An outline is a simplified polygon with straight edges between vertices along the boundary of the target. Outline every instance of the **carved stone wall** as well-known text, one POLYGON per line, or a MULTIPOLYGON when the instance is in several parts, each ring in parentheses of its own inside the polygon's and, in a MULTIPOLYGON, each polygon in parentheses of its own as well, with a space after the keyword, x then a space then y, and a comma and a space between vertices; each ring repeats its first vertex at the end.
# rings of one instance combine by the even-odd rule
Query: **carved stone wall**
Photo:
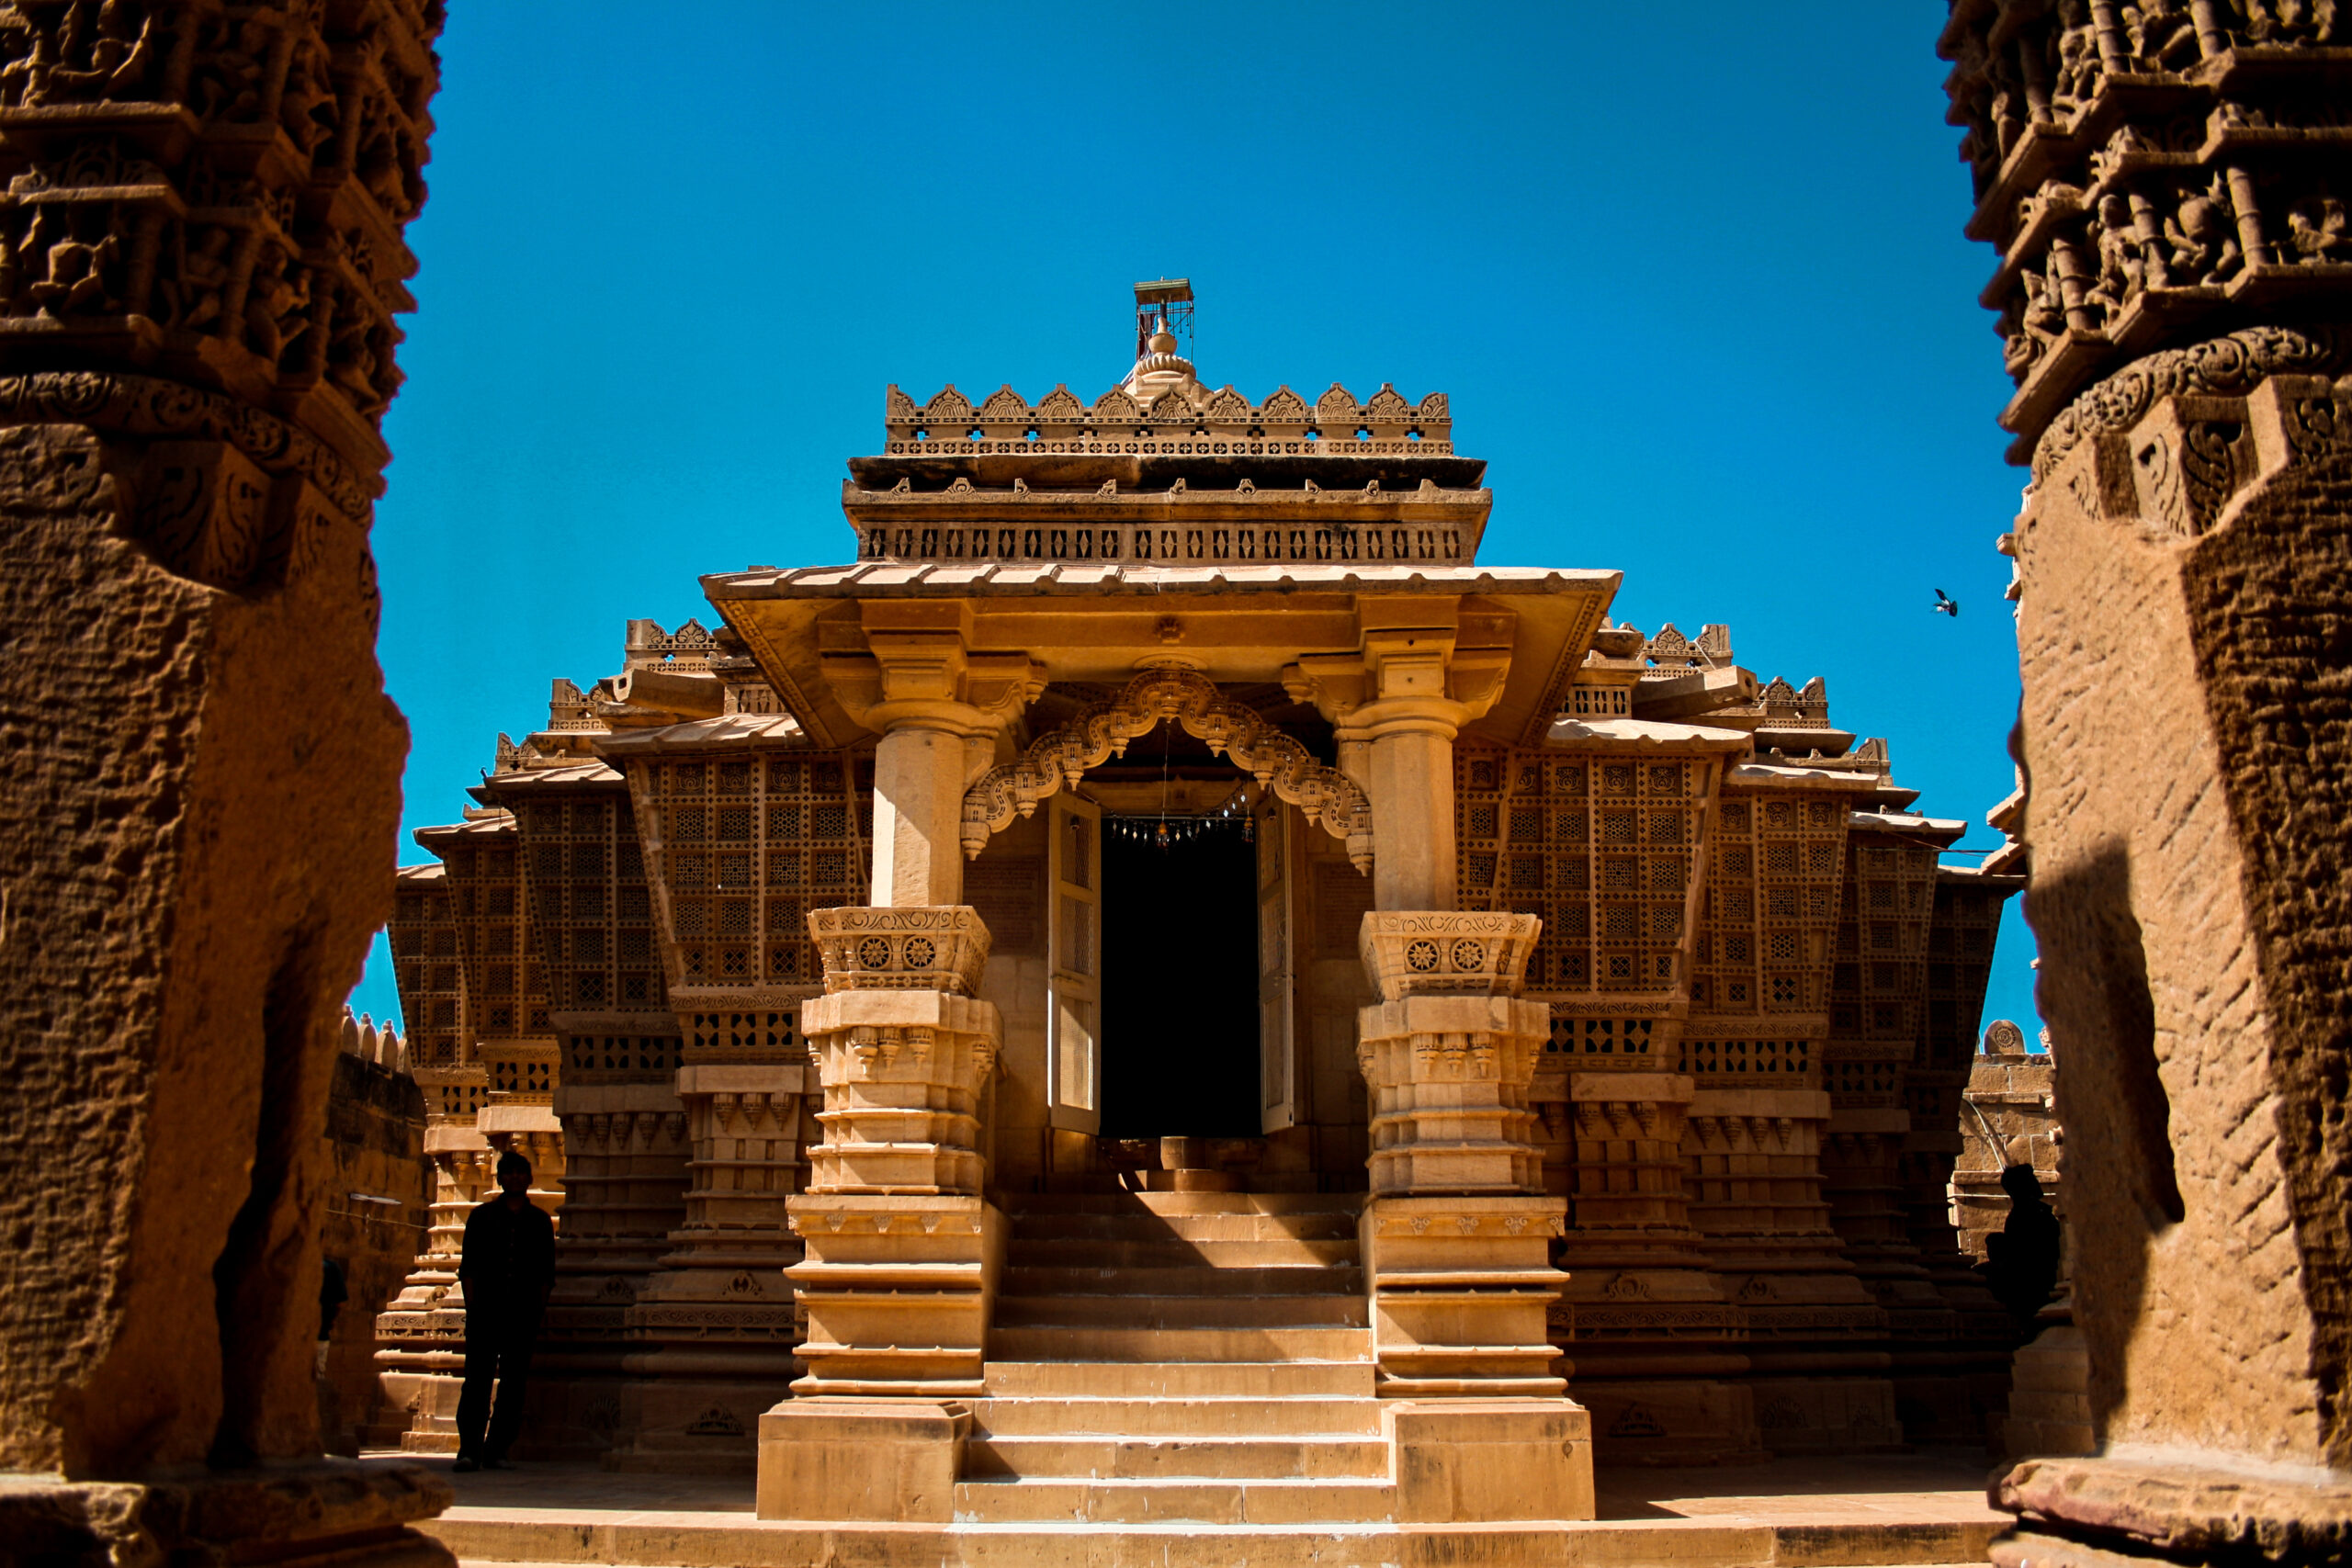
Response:
POLYGON ((408 1071, 404 1043, 395 1031, 354 1019, 346 1007, 339 1032, 341 1047, 328 1104, 326 1135, 334 1155, 322 1251, 340 1270, 346 1297, 320 1342, 318 1371, 322 1436, 329 1451, 349 1454, 398 1440, 399 1427, 390 1421, 375 1361, 377 1314, 400 1292, 426 1235, 433 1177, 422 1149, 425 1113, 423 1097, 408 1071))
MULTIPOLYGON (((335 1019, 390 899, 403 730, 374 661, 377 595, 367 532, 386 453, 375 425, 397 385, 392 315, 410 307, 402 226, 420 204, 439 7, 407 0, 337 0, 276 10, 205 4, 21 0, 0 16, 0 883, 7 886, 13 986, 0 1013, 0 1059, 17 1093, 14 1133, 0 1161, 14 1220, 56 1240, 0 1268, 0 1464, 74 1478, 138 1478, 159 1467, 317 1454, 320 1419, 311 1371, 335 1019), (65 1150, 84 1180, 54 1179, 65 1150)), ((437 1495, 403 1481, 341 1527, 391 1538, 437 1495)))

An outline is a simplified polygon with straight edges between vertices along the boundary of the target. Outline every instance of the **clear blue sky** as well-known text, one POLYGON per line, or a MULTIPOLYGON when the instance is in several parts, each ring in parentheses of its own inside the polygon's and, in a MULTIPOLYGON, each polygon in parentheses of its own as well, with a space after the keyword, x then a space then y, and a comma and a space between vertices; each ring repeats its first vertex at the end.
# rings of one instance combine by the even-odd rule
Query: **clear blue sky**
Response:
MULTIPOLYGON (((1645 628, 1729 622, 1740 661, 1766 676, 1826 677, 1838 723, 1890 740, 1898 777, 1988 845, 1982 813, 2008 791, 2017 664, 1996 537, 2015 513, 2022 474, 2004 465, 1998 343, 1974 299, 1994 259, 1959 233, 1971 197, 1939 89, 1939 0, 1824 0, 1801 10, 1752 5, 978 6, 466 2, 452 6, 425 210, 410 233, 423 266, 388 435, 396 455, 377 524, 387 678, 413 730, 404 829, 454 819, 499 732, 540 727, 550 676, 588 682, 616 669, 625 618, 711 619, 698 573, 848 558, 837 492, 846 457, 876 449, 884 389, 1102 392, 1128 365, 1132 280, 1188 275, 1198 291, 1200 374, 1259 398, 1277 386, 1450 393, 1461 449, 1486 457, 1497 501, 1484 559, 1623 570, 1617 618, 1645 628), (1928 611, 1938 586, 1962 602, 1957 621, 1928 611)), ((2011 906, 1987 1013, 2030 1023, 2030 937, 2011 906)), ((383 1017, 397 1006, 381 945, 355 1004, 383 1017)))

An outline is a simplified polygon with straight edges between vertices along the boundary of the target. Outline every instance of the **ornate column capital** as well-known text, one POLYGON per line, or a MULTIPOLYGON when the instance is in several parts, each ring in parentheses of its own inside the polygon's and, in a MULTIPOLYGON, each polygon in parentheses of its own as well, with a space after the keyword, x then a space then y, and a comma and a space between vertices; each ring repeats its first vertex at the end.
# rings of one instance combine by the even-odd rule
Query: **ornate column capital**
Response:
POLYGON ((1019 716, 1045 687, 1045 671, 1022 651, 970 650, 960 628, 867 629, 864 649, 828 650, 821 660, 826 678, 853 720, 884 735, 905 729, 924 729, 968 737, 990 737, 1019 716))
POLYGON ((1460 649, 1452 627, 1368 629, 1359 651, 1304 656, 1283 671, 1284 690, 1296 701, 1312 703, 1345 743, 1405 733, 1435 734, 1450 741, 1462 727, 1486 715, 1501 694, 1510 660, 1509 649, 1460 649))

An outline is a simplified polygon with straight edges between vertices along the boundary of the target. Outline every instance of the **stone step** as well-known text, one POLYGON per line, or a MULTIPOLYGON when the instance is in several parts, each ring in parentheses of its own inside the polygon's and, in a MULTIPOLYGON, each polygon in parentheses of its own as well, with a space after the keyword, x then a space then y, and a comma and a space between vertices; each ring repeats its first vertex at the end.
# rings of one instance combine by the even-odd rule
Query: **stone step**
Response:
POLYGON ((1124 1241, 1097 1238, 1014 1238, 1007 1243, 1007 1264, 1013 1267, 1116 1269, 1130 1268, 1178 1268, 1272 1267, 1294 1265, 1357 1266, 1359 1247, 1354 1239, 1182 1240, 1124 1241))
POLYGON ((977 1431, 991 1436, 1375 1436, 1381 1431, 1381 1402, 1370 1397, 1270 1396, 1254 1393, 1246 1395, 1132 1397, 1057 1394, 984 1398, 971 1402, 977 1431))
POLYGON ((1246 1295, 1298 1294, 1362 1294, 1365 1286, 1361 1265, 1297 1263, 1265 1266, 1244 1265, 1116 1268, 1113 1267, 1015 1266, 1004 1269, 998 1287, 1001 1296, 1098 1295, 1119 1296, 1205 1293, 1246 1295))
POLYGON ((1355 1240, 1359 1231, 1354 1215, 1322 1213, 1268 1214, 1241 1213, 1176 1215, 1072 1213, 1065 1214, 1015 1214, 1008 1223, 1012 1241, 1070 1239, 1147 1242, 1160 1241, 1209 1241, 1355 1240))
POLYGON ((1270 1328, 1283 1326, 1366 1327, 1370 1323, 1367 1301, 1362 1294, 1288 1294, 1262 1295, 1192 1294, 1113 1295, 1060 1294, 999 1296, 992 1317, 997 1327, 1065 1326, 1159 1328, 1270 1328))
POLYGON ((1219 1213, 1325 1213, 1344 1215, 1351 1224, 1365 1201, 1360 1194, 1209 1192, 1171 1192, 1027 1194, 1009 1201, 1006 1212, 1016 1221, 1028 1214, 1131 1214, 1139 1212, 1159 1215, 1195 1215, 1219 1213))
POLYGON ((1091 1397, 1147 1400, 1229 1397, 1271 1400, 1292 1398, 1370 1398, 1374 1389, 1374 1369, 1368 1353, 1363 1359, 1181 1362, 1141 1360, 1030 1360, 989 1359, 985 1367, 985 1384, 989 1399, 1091 1397))
POLYGON ((1324 1480, 1345 1477, 1374 1480, 1386 1475, 1389 1451, 1386 1441, 1374 1437, 1292 1435, 1218 1438, 1129 1436, 975 1436, 967 1443, 964 1475, 977 1479, 990 1477, 1108 1479, 1174 1478, 1324 1480))
POLYGON ((1308 1482, 1275 1480, 1207 1481, 1194 1479, 1102 1481, 1001 1478, 958 1483, 953 1505, 958 1522, 977 1524, 1035 1520, 1118 1524, 1192 1522, 1204 1524, 1344 1524, 1388 1521, 1393 1516, 1393 1490, 1384 1479, 1338 1478, 1308 1482))
POLYGON ((1371 1331, 1362 1327, 1201 1328, 1042 1327, 997 1326, 989 1330, 987 1352, 989 1359, 1163 1362, 1216 1362, 1304 1359, 1323 1360, 1372 1359, 1371 1331))

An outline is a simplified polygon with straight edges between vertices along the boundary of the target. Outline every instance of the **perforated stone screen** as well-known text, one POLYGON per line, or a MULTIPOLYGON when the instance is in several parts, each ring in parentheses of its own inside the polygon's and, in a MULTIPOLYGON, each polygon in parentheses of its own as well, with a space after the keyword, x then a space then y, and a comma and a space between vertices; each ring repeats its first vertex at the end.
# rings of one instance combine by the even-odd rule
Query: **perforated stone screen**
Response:
POLYGON ((396 981, 413 1063, 451 1065, 458 1063, 463 1004, 462 933, 446 879, 437 875, 426 881, 404 874, 397 886, 394 912, 389 930, 396 981))
POLYGON ((1671 991, 1679 982, 1686 899, 1699 833, 1704 764, 1685 760, 1576 755, 1500 748, 1464 740, 1455 746, 1459 907, 1533 913, 1545 922, 1528 966, 1527 989, 1532 993, 1671 991))
POLYGON ((450 827, 420 830, 419 840, 443 860, 462 938, 466 1001, 464 1032, 469 1042, 498 1038, 546 1037, 551 1033, 545 974, 530 932, 528 874, 515 825, 509 818, 493 817, 450 827))
POLYGON ((631 786, 640 809, 655 814, 642 836, 657 860, 651 870, 664 884, 674 957, 672 983, 687 987, 810 986, 821 984, 821 967, 805 923, 808 909, 865 903, 869 884, 872 791, 872 759, 844 752, 770 752, 630 761, 631 786))
POLYGON ((1989 971, 2007 887, 1987 886, 1939 874, 1934 896, 1934 912, 1928 936, 1927 994, 1928 1061, 1939 1069, 1966 1070, 1974 1054, 1989 971))
POLYGON ((1853 872, 1843 891, 1838 922, 1831 1012, 1833 1039, 1914 1044, 1924 1036, 1928 935, 1934 910, 1937 854, 1934 846, 1910 842, 1891 834, 1856 833, 1853 872))
POLYGON ((1796 792, 1766 794, 1727 788, 1717 810, 1708 881, 1693 956, 1692 1014, 1733 1015, 1818 1014, 1824 1008, 1847 833, 1848 807, 1841 797, 1796 792))
POLYGON ((1743 789, 1728 783, 1716 810, 1709 848, 1710 863, 1693 952, 1690 1017, 1679 1055, 1679 1069, 1713 1084, 1801 1087, 1819 1083, 1826 1002, 1849 809, 1845 796, 1813 792, 1743 789))
POLYGON ((529 866, 534 928, 554 1009, 600 1011, 662 1011, 667 1008, 651 901, 630 802, 616 787, 600 792, 518 803, 516 809, 529 866))

